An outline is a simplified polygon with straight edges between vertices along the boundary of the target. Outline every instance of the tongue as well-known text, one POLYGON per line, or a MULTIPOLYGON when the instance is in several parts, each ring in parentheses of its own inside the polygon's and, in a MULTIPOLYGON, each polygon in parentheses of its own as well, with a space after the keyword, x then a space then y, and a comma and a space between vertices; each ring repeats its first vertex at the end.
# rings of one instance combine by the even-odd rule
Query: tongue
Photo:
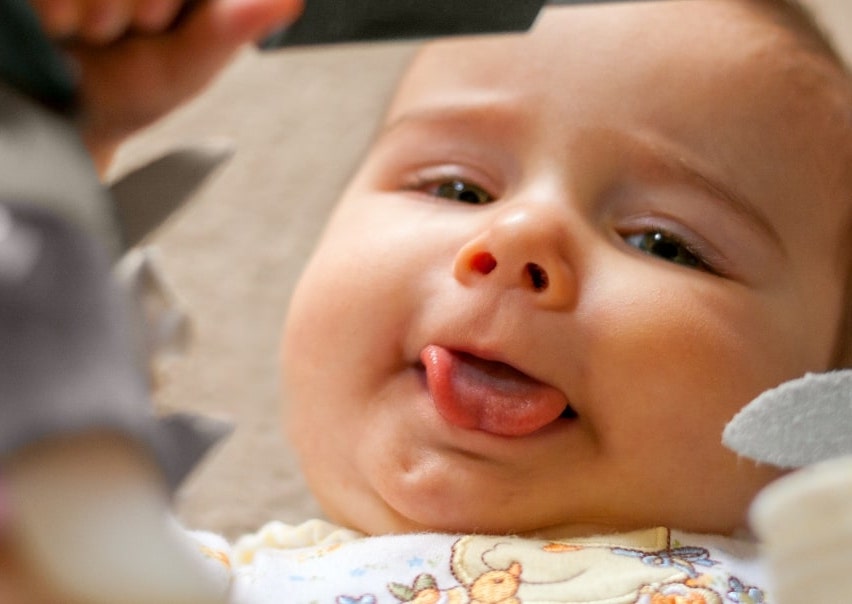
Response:
POLYGON ((454 352, 438 346, 429 345, 421 353, 421 360, 425 367, 428 387, 437 410, 446 421, 462 428, 479 430, 502 436, 524 436, 534 432, 556 420, 568 406, 565 396, 554 388, 536 380, 506 364, 482 359, 468 354, 454 352))

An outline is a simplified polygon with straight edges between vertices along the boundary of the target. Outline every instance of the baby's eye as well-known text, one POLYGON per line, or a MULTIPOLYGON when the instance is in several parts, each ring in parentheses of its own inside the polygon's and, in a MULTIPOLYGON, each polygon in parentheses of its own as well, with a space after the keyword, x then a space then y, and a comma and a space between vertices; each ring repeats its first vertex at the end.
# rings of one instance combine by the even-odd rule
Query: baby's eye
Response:
POLYGON ((444 198, 470 204, 479 205, 489 203, 494 200, 493 196, 485 190, 477 185, 460 180, 455 179, 434 184, 426 190, 430 193, 438 197, 444 198))
POLYGON ((676 264, 713 272, 706 262, 685 243, 678 237, 663 230, 651 230, 626 236, 625 241, 639 250, 648 254, 676 264))

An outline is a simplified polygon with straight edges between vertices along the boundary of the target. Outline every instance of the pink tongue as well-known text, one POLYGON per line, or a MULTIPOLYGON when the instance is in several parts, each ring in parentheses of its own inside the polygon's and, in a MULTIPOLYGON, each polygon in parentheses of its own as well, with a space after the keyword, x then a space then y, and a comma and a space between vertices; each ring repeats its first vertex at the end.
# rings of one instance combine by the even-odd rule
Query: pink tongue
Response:
POLYGON ((554 388, 532 378, 503 363, 488 361, 463 353, 455 353, 439 346, 429 345, 421 353, 421 360, 425 366, 428 386, 437 409, 445 420, 462 428, 480 430, 502 436, 522 436, 530 434, 556 420, 566 408, 567 402, 563 394, 554 388))

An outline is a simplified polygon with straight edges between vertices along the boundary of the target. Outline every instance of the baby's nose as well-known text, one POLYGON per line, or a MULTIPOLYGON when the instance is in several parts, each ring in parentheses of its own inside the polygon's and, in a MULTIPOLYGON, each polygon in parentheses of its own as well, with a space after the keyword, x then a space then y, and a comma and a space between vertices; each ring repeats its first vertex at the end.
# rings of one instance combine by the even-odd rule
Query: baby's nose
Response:
POLYGON ((456 256, 453 269, 455 278, 464 285, 491 284, 507 289, 520 289, 530 294, 537 305, 550 309, 568 309, 575 303, 577 286, 575 273, 568 259, 563 239, 565 234, 561 218, 552 211, 531 205, 527 207, 513 208, 498 215, 490 221, 460 249, 456 256))
MULTIPOLYGON (((546 268, 534 262, 527 262, 523 268, 522 275, 522 279, 528 280, 528 284, 534 291, 541 292, 545 290, 550 286, 549 277, 546 268)), ((486 275, 492 272, 497 266, 497 260, 491 252, 487 251, 481 251, 475 253, 470 259, 470 268, 475 271, 481 274, 486 275)))

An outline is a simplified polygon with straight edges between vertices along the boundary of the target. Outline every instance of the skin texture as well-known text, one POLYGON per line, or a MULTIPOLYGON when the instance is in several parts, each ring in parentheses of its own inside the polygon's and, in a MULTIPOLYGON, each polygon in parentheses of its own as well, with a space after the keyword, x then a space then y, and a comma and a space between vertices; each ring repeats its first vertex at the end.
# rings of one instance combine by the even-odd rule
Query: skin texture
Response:
POLYGON ((418 57, 396 94, 383 130, 346 191, 297 289, 284 333, 282 363, 290 402, 286 422, 311 487, 333 520, 373 534, 418 530, 565 535, 660 526, 726 534, 743 527, 748 503, 779 472, 738 458, 719 443, 725 422, 761 391, 809 371, 828 369, 840 322, 847 247, 841 244, 850 216, 846 175, 850 130, 842 108, 849 98, 848 86, 831 64, 804 51, 794 35, 745 2, 694 0, 550 9, 531 35, 446 42, 430 46, 418 57), (430 344, 503 362, 562 392, 578 415, 517 438, 454 425, 436 410, 420 354, 430 344), (687 247, 643 247, 639 245, 660 230, 670 232, 687 247), (484 204, 459 202, 443 186, 456 180, 484 204), (531 262, 547 272, 548 287, 538 288, 528 269, 531 262))

